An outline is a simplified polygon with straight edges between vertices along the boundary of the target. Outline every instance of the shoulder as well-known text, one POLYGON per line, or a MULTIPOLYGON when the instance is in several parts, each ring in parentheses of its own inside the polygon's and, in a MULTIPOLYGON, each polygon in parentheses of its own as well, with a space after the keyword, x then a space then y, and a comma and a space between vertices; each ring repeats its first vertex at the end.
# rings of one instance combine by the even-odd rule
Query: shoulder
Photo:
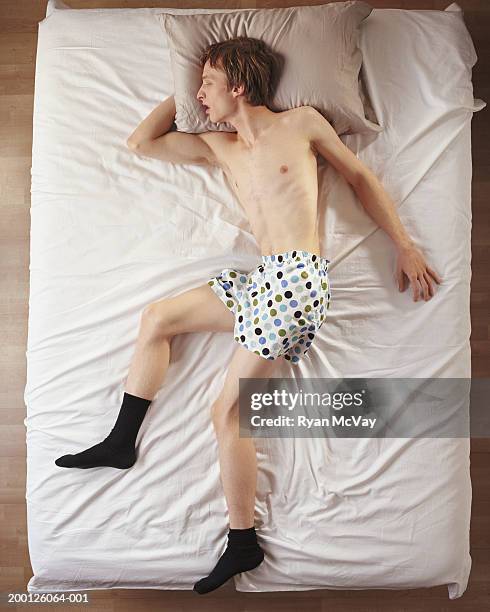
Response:
POLYGON ((295 126, 304 137, 311 141, 317 132, 321 121, 325 121, 322 114, 317 111, 313 106, 302 106, 292 109, 293 113, 291 116, 293 119, 295 126))
POLYGON ((335 130, 329 121, 325 116, 312 106, 304 106, 298 108, 299 112, 299 122, 301 126, 301 130, 312 146, 315 146, 318 141, 329 142, 333 143, 339 140, 335 130))
POLYGON ((305 129, 309 130, 315 126, 321 119, 325 120, 322 114, 313 107, 311 106, 302 106, 294 109, 296 118, 299 125, 305 129))
POLYGON ((297 114, 300 114, 304 116, 309 116, 319 112, 313 107, 308 105, 304 105, 304 106, 297 107, 291 110, 296 111, 297 114))
POLYGON ((321 121, 325 121, 322 114, 317 111, 313 106, 302 106, 292 109, 295 113, 291 116, 294 118, 295 128, 301 137, 307 142, 314 153, 317 153, 315 142, 320 131, 321 121))

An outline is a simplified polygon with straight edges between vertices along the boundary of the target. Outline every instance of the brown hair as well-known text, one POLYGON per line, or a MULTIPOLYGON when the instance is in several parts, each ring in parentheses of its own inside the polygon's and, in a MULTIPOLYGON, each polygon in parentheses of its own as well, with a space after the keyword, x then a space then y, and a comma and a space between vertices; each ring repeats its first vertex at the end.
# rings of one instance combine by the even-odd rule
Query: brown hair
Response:
POLYGON ((281 66, 281 57, 270 50, 266 43, 259 39, 242 36, 212 44, 203 51, 199 59, 202 69, 208 60, 213 68, 219 67, 225 72, 228 82, 228 91, 243 84, 244 88, 244 97, 250 105, 255 106, 271 104, 276 83, 278 79, 281 66))

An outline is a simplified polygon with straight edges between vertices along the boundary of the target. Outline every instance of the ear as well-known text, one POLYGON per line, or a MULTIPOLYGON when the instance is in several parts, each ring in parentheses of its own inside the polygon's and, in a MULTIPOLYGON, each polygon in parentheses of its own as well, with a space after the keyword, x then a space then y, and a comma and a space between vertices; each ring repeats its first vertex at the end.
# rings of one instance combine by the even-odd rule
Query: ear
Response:
POLYGON ((236 87, 234 87, 232 91, 238 95, 243 95, 244 93, 245 87, 242 83, 240 86, 236 87))

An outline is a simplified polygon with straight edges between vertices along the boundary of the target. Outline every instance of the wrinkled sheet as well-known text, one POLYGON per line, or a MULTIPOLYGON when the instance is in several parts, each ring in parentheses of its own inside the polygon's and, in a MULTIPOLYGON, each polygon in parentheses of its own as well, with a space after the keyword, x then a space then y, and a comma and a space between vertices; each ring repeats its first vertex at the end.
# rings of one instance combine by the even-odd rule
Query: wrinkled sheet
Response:
MULTIPOLYGON (((236 348, 231 333, 192 333, 174 338, 168 374, 150 409, 138 435, 138 460, 131 470, 67 470, 56 467, 54 459, 67 452, 78 452, 104 438, 118 413, 142 311, 146 304, 201 285, 226 266, 250 270, 261 258, 248 221, 219 169, 190 165, 175 165, 133 155, 124 143, 137 124, 173 90, 169 50, 154 14, 209 12, 189 9, 108 9, 74 10, 49 0, 46 19, 39 24, 35 88, 32 179, 29 323, 25 396, 26 409, 28 543, 34 575, 27 584, 28 592, 118 588, 191 589, 194 582, 209 572, 226 545, 228 514, 220 481, 217 445, 208 409, 222 387, 228 363, 236 348)), ((285 362, 274 376, 349 377, 470 377, 470 347, 471 117, 484 103, 460 92, 461 71, 477 59, 468 33, 456 12, 373 10, 363 29, 364 67, 373 107, 386 130, 376 137, 355 134, 341 139, 375 172, 396 204, 403 222, 443 280, 431 302, 413 302, 410 291, 399 293, 394 279, 395 249, 389 237, 368 217, 349 185, 325 161, 319 165, 319 201, 322 254, 330 259, 332 302, 328 320, 309 351, 310 359, 295 367, 285 362), (460 46, 467 64, 441 68, 449 45, 460 46)), ((470 571, 469 536, 471 493, 468 439, 260 439, 256 440, 259 469, 255 525, 267 557, 260 567, 234 578, 239 591, 380 588, 412 588, 447 584, 450 599, 463 595, 470 571)))

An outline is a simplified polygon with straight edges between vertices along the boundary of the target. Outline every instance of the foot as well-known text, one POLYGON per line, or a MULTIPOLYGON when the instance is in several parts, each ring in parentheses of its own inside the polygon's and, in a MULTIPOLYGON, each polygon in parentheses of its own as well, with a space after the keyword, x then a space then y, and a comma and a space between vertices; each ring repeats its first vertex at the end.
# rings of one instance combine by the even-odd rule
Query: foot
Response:
POLYGON ((136 461, 136 454, 134 446, 119 448, 113 448, 107 439, 77 454, 69 454, 62 456, 55 460, 55 464, 60 467, 77 468, 88 468, 104 466, 112 467, 120 469, 127 469, 133 466, 136 461))
POLYGON ((229 543, 227 548, 218 561, 215 567, 209 575, 195 583, 193 590, 200 594, 204 594, 212 591, 216 589, 226 582, 231 577, 239 573, 253 569, 259 565, 264 559, 264 553, 258 544, 254 544, 242 546, 238 545, 232 545, 229 543))

